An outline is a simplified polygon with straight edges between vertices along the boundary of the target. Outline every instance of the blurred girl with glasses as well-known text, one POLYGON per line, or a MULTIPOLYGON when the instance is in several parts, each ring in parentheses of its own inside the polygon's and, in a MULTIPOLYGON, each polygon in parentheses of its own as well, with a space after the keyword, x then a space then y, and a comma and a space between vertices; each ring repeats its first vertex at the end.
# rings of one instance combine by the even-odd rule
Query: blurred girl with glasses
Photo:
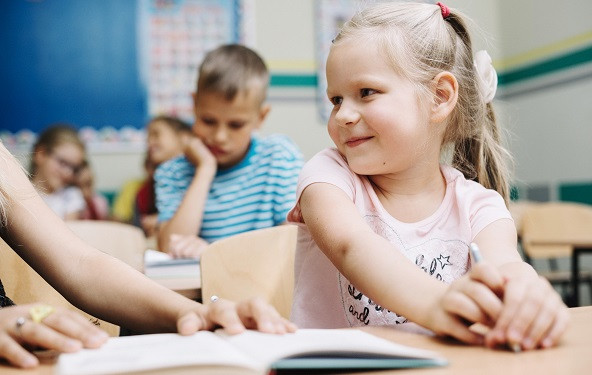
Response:
POLYGON ((85 147, 74 128, 65 124, 57 124, 49 127, 40 134, 34 146, 31 158, 31 181, 43 199, 60 218, 67 220, 80 219, 85 206, 85 202, 80 189, 73 185, 75 181, 75 176, 82 166, 85 156, 85 147))

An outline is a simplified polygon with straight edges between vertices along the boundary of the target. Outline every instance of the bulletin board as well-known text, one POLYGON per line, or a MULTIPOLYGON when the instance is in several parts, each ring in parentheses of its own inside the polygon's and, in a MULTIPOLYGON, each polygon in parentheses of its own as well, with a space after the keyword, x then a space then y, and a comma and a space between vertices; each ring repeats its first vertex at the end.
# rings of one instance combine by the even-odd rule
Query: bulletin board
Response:
POLYGON ((230 0, 143 0, 139 15, 140 28, 141 74, 147 88, 148 113, 152 116, 163 114, 178 116, 187 121, 192 121, 193 115, 191 94, 195 89, 198 67, 206 52, 222 44, 231 42, 250 44, 254 27, 249 16, 253 14, 253 3, 248 1, 230 0))
POLYGON ((138 143, 142 148, 145 140, 143 129, 150 116, 163 113, 175 115, 191 120, 191 92, 195 83, 197 66, 205 51, 223 43, 237 42, 249 44, 254 40, 254 0, 117 0, 83 1, 75 0, 37 1, 7 0, 0 2, 0 48, 6 52, 0 62, 0 80, 4 86, 0 93, 0 138, 7 147, 30 145, 44 128, 56 122, 66 122, 80 129, 84 140, 92 144, 138 143))

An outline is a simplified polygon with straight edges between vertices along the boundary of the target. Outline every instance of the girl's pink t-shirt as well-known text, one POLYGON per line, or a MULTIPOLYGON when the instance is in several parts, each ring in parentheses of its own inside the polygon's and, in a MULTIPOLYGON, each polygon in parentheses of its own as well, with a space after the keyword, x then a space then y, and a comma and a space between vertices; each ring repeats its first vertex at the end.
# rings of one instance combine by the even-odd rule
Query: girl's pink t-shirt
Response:
MULTIPOLYGON (((450 283, 465 274, 470 267, 468 245, 482 229, 498 219, 512 219, 503 199, 496 191, 485 188, 476 182, 465 179, 460 171, 442 164, 441 169, 447 183, 445 196, 439 208, 430 216, 418 222, 406 223, 398 221, 384 209, 367 178, 356 174, 350 170, 346 161, 336 149, 326 149, 313 157, 302 169, 297 187, 297 203, 305 187, 315 183, 327 183, 337 186, 349 196, 366 222, 375 232, 389 241, 411 261, 430 275, 446 283, 450 283)), ((298 203, 288 214, 288 221, 299 225, 295 265, 295 286, 291 320, 302 328, 337 328, 370 325, 396 325, 408 322, 406 318, 381 307, 357 290, 336 268, 317 246, 303 221, 298 203)))

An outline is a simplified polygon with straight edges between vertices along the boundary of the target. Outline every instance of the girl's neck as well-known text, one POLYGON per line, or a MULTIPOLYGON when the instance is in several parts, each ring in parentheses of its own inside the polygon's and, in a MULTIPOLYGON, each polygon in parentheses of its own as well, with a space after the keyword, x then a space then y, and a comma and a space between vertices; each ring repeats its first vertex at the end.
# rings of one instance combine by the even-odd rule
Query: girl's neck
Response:
POLYGON ((446 181, 440 169, 440 165, 439 164, 426 170, 418 171, 408 171, 404 173, 391 175, 369 176, 370 181, 378 198, 387 212, 396 219, 403 222, 418 222, 432 215, 440 206, 444 198, 446 191, 446 181))

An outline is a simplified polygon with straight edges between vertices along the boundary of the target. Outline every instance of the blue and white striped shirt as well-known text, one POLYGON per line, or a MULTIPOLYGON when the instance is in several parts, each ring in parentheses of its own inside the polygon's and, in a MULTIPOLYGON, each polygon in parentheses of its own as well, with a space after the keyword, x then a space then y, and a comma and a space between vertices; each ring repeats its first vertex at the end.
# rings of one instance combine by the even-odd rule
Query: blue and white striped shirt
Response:
MULTIPOLYGON (((285 222, 287 213, 295 204, 295 194, 299 173, 303 163, 303 158, 297 147, 287 136, 274 135, 263 138, 253 136, 248 153, 240 163, 228 169, 218 170, 210 188, 206 204, 199 236, 209 242, 247 231, 274 226, 285 222)), ((162 163, 155 172, 155 188, 159 222, 167 221, 171 219, 180 205, 185 193, 195 174, 195 168, 185 157, 181 156, 162 163)))

